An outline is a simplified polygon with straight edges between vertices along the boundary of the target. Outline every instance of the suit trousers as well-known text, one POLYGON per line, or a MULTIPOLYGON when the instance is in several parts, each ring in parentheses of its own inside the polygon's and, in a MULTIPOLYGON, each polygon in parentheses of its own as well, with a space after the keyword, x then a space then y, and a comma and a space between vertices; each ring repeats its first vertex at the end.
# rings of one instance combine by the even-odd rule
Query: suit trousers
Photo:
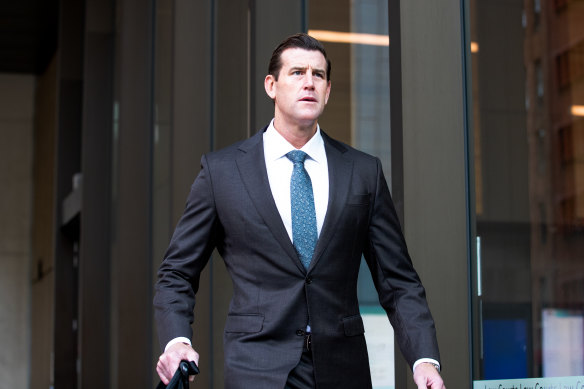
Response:
POLYGON ((310 340, 310 335, 308 335, 306 339, 303 351, 301 355, 301 358, 298 364, 289 374, 285 387, 285 389, 314 389, 316 386, 314 375, 314 370, 310 340))

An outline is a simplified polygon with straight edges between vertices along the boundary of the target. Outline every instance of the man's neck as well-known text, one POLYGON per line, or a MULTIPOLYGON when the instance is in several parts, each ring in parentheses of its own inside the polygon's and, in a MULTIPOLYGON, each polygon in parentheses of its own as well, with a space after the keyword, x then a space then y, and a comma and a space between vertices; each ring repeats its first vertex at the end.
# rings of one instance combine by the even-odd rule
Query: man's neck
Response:
POLYGON ((280 122, 276 118, 274 121, 274 127, 278 133, 292 145, 297 149, 302 148, 315 134, 317 130, 317 121, 305 126, 300 125, 296 125, 284 124, 280 122))

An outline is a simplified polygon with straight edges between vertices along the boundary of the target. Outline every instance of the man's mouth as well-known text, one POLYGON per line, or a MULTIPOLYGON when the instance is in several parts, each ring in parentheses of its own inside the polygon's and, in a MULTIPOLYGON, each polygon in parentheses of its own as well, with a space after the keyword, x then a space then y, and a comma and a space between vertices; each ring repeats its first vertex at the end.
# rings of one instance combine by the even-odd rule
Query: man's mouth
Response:
POLYGON ((301 98, 300 101, 311 102, 315 102, 317 101, 316 98, 308 96, 301 98))

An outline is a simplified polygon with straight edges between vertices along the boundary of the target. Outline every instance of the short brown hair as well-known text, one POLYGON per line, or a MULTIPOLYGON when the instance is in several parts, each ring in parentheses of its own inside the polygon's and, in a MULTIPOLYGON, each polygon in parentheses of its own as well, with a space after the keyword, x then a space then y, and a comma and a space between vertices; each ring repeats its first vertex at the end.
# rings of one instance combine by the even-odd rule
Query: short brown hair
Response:
POLYGON ((304 33, 297 33, 287 38, 279 44, 273 52, 269 63, 268 74, 272 75, 277 82, 282 65, 281 58, 282 51, 292 48, 299 48, 307 50, 313 50, 320 51, 325 58, 327 66, 326 73, 327 81, 330 81, 331 67, 331 63, 322 44, 316 39, 304 33))

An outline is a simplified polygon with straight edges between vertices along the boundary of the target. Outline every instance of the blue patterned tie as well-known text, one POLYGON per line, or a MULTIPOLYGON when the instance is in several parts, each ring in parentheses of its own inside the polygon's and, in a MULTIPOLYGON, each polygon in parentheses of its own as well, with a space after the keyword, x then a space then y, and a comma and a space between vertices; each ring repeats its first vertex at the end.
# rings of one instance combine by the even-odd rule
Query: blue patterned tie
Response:
POLYGON ((318 239, 317 230, 315 208, 311 180, 304 166, 304 162, 307 156, 305 152, 298 150, 294 150, 285 155, 294 163, 290 184, 292 227, 293 243, 304 267, 308 269, 318 239))

